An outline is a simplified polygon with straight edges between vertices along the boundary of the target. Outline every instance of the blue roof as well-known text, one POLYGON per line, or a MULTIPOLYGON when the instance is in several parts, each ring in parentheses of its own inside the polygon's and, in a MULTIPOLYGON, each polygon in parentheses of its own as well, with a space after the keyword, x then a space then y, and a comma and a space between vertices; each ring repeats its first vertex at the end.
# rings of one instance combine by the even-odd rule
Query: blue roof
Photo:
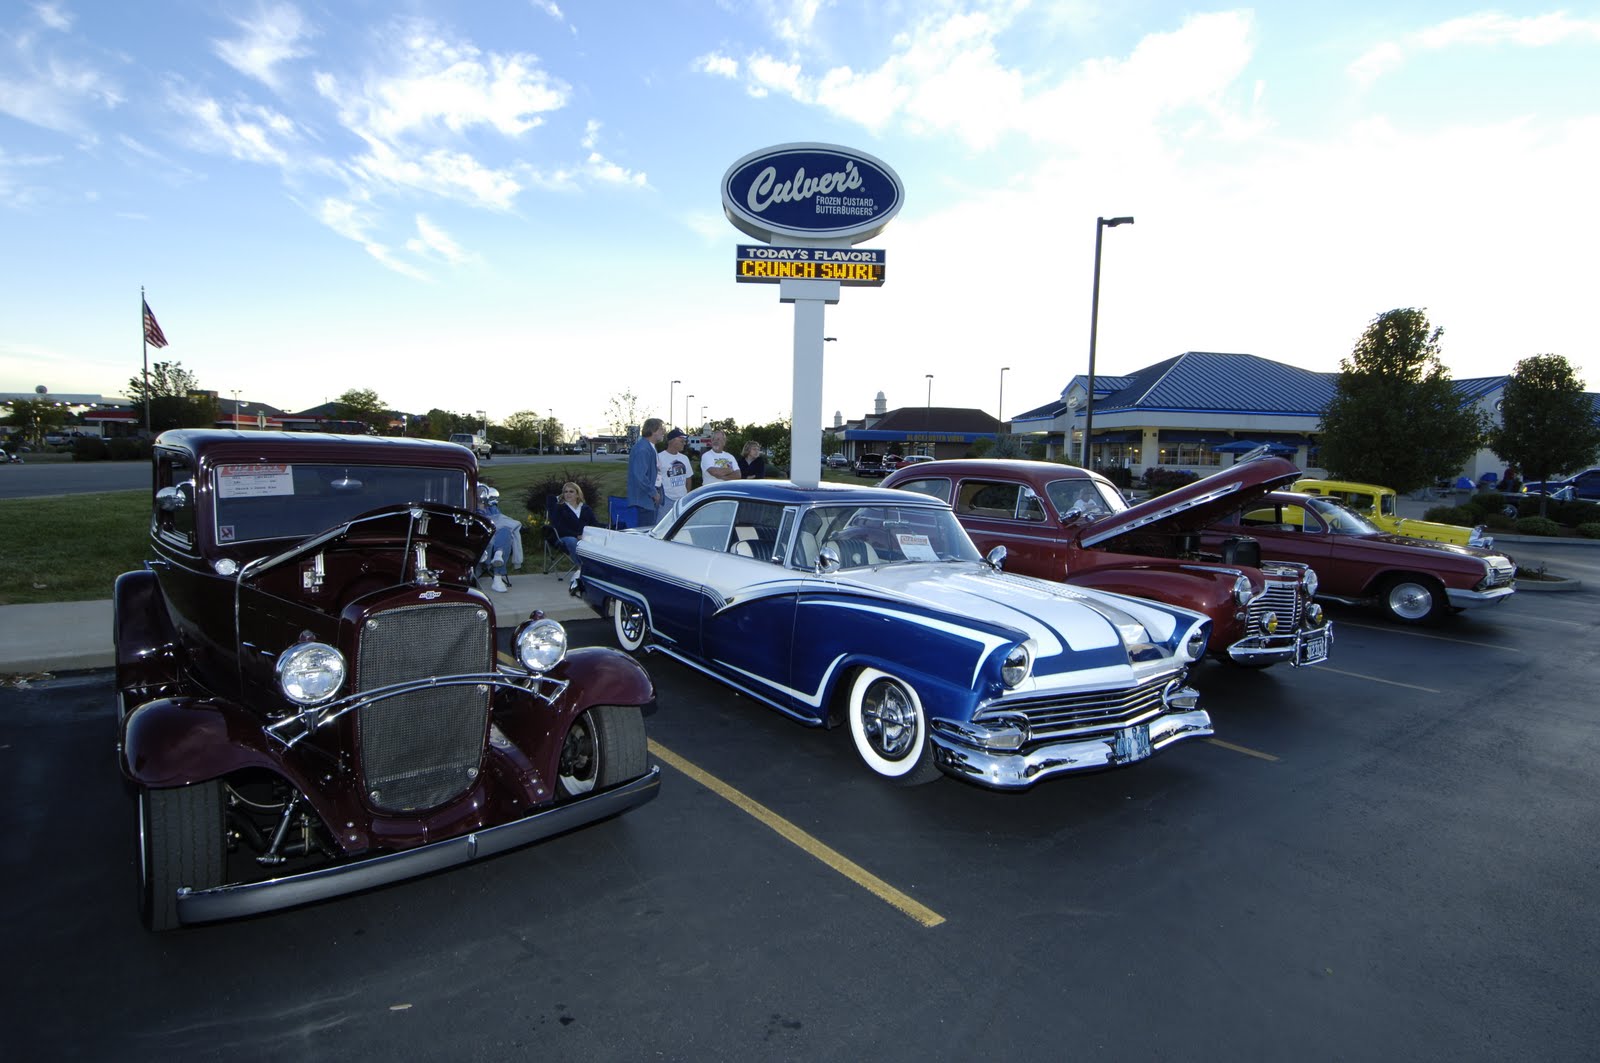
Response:
POLYGON ((1209 352, 1187 352, 1148 367, 1129 377, 1125 388, 1095 404, 1097 414, 1131 409, 1252 414, 1296 414, 1319 415, 1333 396, 1338 373, 1317 373, 1253 355, 1209 352))

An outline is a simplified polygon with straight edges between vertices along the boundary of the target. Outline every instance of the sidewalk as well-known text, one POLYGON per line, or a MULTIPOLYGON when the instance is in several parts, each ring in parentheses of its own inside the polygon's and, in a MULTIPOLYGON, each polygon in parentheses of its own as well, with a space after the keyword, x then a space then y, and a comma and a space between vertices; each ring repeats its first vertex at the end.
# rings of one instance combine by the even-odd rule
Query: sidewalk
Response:
MULTIPOLYGON (((60 603, 0 606, 0 675, 41 673, 111 667, 115 664, 113 648, 113 602, 107 600, 60 603)), ((547 617, 563 621, 593 619, 597 614, 579 599, 568 595, 570 572, 548 575, 526 571, 512 574, 512 587, 504 594, 491 594, 500 627, 514 627, 535 610, 543 610, 547 617)))

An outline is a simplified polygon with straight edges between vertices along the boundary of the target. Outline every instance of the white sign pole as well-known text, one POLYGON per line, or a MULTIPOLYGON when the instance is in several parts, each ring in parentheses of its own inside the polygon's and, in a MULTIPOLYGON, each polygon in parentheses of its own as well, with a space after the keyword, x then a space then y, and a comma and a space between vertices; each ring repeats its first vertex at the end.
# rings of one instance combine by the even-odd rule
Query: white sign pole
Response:
POLYGON ((799 486, 814 487, 820 483, 821 451, 821 426, 823 422, 822 394, 825 306, 839 302, 840 284, 836 281, 786 279, 780 282, 780 302, 794 304, 793 359, 793 399, 790 454, 790 479, 799 486))

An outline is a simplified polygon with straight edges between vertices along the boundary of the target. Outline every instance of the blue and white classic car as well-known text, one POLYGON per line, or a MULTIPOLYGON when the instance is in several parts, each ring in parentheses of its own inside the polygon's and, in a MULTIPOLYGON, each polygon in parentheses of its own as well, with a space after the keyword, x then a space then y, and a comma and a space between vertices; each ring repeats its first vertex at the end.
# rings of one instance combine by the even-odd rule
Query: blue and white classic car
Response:
POLYGON ((580 570, 571 588, 612 623, 625 651, 659 651, 811 726, 847 724, 861 759, 881 777, 907 783, 929 781, 943 771, 997 789, 1019 789, 1056 774, 1113 767, 1142 759, 1180 740, 1213 734, 1210 719, 1184 678, 1190 664, 1204 655, 1211 624, 1202 614, 1149 601, 1002 573, 998 565, 1003 549, 983 560, 946 503, 907 492, 826 484, 808 488, 778 481, 735 481, 690 491, 649 530, 587 529, 579 545, 580 570))

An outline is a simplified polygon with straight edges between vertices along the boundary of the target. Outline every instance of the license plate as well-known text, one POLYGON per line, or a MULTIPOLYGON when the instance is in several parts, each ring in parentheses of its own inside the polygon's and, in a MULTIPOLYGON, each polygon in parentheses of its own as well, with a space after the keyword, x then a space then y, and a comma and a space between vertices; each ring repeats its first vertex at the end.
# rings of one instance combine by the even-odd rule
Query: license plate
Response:
POLYGON ((1119 730, 1115 735, 1113 751, 1114 760, 1118 763, 1127 763, 1147 758, 1152 754, 1148 724, 1137 724, 1119 730))
POLYGON ((1298 664, 1304 665, 1318 663, 1326 659, 1328 655, 1328 639, 1326 633, 1319 632, 1305 637, 1300 641, 1298 664))

